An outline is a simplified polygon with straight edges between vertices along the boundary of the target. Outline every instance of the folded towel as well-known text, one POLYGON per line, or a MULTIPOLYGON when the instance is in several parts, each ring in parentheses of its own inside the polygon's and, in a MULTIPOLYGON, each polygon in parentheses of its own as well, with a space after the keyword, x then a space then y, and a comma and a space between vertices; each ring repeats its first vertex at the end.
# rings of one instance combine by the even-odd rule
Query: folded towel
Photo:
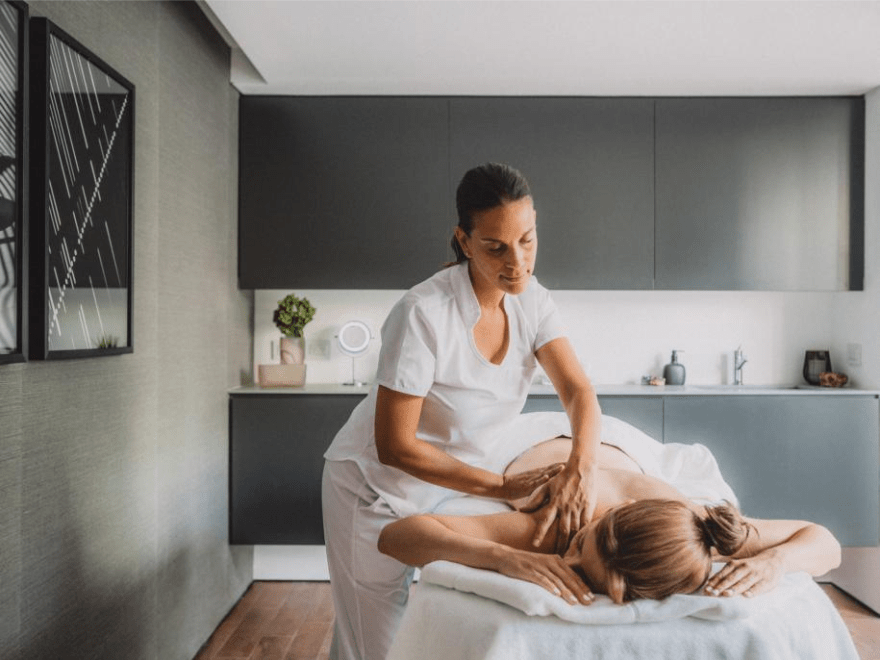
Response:
MULTIPOLYGON (((471 593, 504 603, 531 616, 554 616, 567 621, 585 624, 614 624, 664 621, 689 616, 707 620, 719 621, 745 618, 756 615, 766 608, 777 606, 780 600, 800 597, 815 586, 807 573, 792 573, 785 576, 776 590, 749 598, 738 597, 715 597, 696 594, 677 594, 660 601, 643 599, 620 605, 614 603, 608 596, 598 595, 592 605, 573 605, 536 584, 502 575, 493 571, 478 569, 447 561, 435 561, 421 569, 421 581, 467 593, 471 593)), ((717 563, 713 570, 719 570, 723 564, 717 563)))

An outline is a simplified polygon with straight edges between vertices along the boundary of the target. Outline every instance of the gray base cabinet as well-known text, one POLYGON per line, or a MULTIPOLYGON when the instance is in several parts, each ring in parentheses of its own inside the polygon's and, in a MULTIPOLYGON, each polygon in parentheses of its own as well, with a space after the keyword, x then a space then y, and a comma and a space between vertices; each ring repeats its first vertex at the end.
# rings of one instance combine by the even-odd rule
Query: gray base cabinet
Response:
MULTIPOLYGON (((622 420, 632 425, 658 441, 663 441, 663 398, 642 396, 637 397, 615 396, 601 396, 599 400, 602 413, 622 420)), ((557 411, 564 411, 558 397, 551 395, 537 395, 529 397, 522 412, 557 411)))
POLYGON ((357 395, 280 395, 262 394, 251 396, 232 396, 230 400, 230 502, 229 537, 232 544, 320 544, 324 543, 321 503, 321 481, 324 462, 323 453, 362 397, 357 395))
MULTIPOLYGON (((603 413, 626 421, 657 440, 687 444, 702 443, 713 452, 727 481, 738 495, 743 512, 752 517, 806 519, 827 526, 844 546, 877 546, 880 538, 880 403, 875 395, 750 395, 714 396, 600 396, 603 413)), ((363 396, 354 394, 264 394, 230 396, 230 544, 322 544, 321 487, 323 453, 363 396)), ((533 394, 527 401, 524 412, 563 410, 557 396, 533 394)))
POLYGON ((741 508, 746 515, 762 518, 805 519, 827 526, 844 546, 876 546, 880 537, 880 495, 878 491, 878 437, 878 401, 875 396, 793 396, 667 397, 664 407, 664 442, 703 443, 713 452, 726 479, 740 499, 741 508))

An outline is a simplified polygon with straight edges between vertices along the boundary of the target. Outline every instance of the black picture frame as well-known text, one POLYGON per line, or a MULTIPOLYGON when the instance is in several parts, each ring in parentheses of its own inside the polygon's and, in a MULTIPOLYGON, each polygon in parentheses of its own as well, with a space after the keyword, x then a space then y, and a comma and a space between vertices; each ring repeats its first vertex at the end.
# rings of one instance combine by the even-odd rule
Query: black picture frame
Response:
POLYGON ((132 311, 133 289, 133 179, 135 86, 77 40, 46 18, 33 18, 30 23, 30 194, 31 226, 30 335, 28 356, 35 359, 57 359, 108 356, 133 352, 132 311))
POLYGON ((0 365, 24 361, 27 355, 28 343, 27 323, 28 319, 28 240, 27 231, 28 209, 28 112, 28 40, 29 12, 26 3, 13 0, 0 0, 0 365))

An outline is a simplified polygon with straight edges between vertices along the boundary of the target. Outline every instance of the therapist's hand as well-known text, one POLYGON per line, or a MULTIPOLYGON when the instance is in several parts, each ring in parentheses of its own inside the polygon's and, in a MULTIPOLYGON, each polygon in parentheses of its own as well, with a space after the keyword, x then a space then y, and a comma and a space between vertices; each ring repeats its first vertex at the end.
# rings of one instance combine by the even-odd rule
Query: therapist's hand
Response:
POLYGON ((538 490, 520 510, 527 511, 535 511, 541 509, 538 513, 538 525, 532 541, 534 547, 538 548, 555 520, 559 519, 555 545, 557 554, 565 553, 571 539, 577 531, 591 520, 597 504, 597 466, 594 465, 581 469, 568 462, 559 474, 538 490))
POLYGON ((531 496, 540 487, 547 484, 551 479, 562 471, 564 464, 559 463, 548 466, 534 469, 511 475, 503 474, 503 484, 494 495, 497 499, 509 501, 531 496))

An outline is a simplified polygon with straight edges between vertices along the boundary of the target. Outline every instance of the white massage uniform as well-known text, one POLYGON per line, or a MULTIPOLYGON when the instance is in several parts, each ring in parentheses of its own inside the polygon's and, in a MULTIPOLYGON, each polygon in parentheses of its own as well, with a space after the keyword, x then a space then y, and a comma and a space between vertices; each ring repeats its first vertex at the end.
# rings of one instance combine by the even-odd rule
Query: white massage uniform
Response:
POLYGON ((469 278, 467 263, 444 269, 407 292, 392 309, 381 330, 382 342, 377 380, 368 396, 359 404, 327 450, 323 490, 324 530, 337 618, 334 639, 334 657, 381 660, 389 646, 406 602, 412 569, 378 552, 376 545, 382 526, 401 516, 430 511, 445 500, 461 493, 432 485, 379 462, 375 443, 374 418, 377 386, 425 398, 416 436, 470 465, 490 468, 496 442, 503 442, 503 435, 496 432, 521 413, 537 363, 534 351, 565 332, 549 292, 533 278, 525 292, 504 298, 510 336, 508 351, 500 365, 493 364, 479 352, 472 332, 481 312, 469 278))

